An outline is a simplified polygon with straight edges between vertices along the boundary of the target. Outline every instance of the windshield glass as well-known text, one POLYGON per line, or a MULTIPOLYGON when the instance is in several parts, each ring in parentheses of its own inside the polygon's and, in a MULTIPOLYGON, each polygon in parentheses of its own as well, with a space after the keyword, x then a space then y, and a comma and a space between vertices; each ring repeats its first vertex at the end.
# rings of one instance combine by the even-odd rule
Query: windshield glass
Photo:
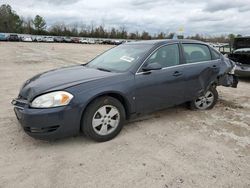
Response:
POLYGON ((127 44, 129 45, 123 44, 125 45, 120 45, 107 51, 91 61, 85 66, 92 68, 109 71, 122 72, 126 71, 138 62, 143 56, 152 46, 153 45, 137 44, 127 44))

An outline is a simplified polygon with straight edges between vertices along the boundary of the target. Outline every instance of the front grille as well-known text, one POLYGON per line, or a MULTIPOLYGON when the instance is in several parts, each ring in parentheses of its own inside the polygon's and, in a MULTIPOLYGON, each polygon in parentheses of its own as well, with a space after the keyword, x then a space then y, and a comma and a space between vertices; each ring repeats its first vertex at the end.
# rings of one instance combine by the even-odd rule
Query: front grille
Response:
POLYGON ((24 127, 24 130, 31 133, 46 133, 56 131, 59 127, 59 125, 55 125, 57 126, 53 126, 41 128, 28 127, 24 127))

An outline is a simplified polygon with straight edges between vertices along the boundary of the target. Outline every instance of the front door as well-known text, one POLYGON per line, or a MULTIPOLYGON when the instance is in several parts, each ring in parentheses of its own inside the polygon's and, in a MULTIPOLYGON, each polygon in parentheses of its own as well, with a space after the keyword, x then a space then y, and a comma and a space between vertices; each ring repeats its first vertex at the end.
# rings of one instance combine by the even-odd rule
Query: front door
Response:
POLYGON ((141 68, 135 76, 136 88, 136 109, 138 113, 144 113, 153 111, 178 104, 185 101, 183 101, 185 93, 185 87, 186 81, 183 75, 184 66, 180 65, 180 52, 178 44, 170 44, 159 48, 148 58, 142 67, 146 66, 151 63, 159 63, 163 68, 159 70, 148 71, 144 72, 141 68))

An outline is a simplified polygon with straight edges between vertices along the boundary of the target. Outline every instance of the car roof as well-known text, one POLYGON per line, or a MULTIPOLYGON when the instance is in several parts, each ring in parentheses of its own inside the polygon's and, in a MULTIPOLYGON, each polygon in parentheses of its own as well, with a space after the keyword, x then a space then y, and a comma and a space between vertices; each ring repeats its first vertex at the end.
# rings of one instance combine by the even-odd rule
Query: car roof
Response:
POLYGON ((161 45, 171 43, 175 43, 179 42, 186 43, 196 43, 205 44, 204 42, 195 40, 185 39, 163 39, 159 40, 146 40, 131 42, 125 44, 140 44, 144 45, 142 44, 148 45, 146 44, 151 45, 161 45))

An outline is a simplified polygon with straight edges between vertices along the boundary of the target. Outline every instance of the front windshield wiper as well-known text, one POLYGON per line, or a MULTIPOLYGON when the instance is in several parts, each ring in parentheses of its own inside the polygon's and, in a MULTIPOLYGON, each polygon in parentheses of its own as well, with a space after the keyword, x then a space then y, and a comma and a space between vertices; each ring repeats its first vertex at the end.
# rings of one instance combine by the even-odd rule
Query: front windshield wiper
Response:
POLYGON ((110 70, 104 68, 98 67, 97 68, 97 69, 102 71, 111 72, 110 70))

